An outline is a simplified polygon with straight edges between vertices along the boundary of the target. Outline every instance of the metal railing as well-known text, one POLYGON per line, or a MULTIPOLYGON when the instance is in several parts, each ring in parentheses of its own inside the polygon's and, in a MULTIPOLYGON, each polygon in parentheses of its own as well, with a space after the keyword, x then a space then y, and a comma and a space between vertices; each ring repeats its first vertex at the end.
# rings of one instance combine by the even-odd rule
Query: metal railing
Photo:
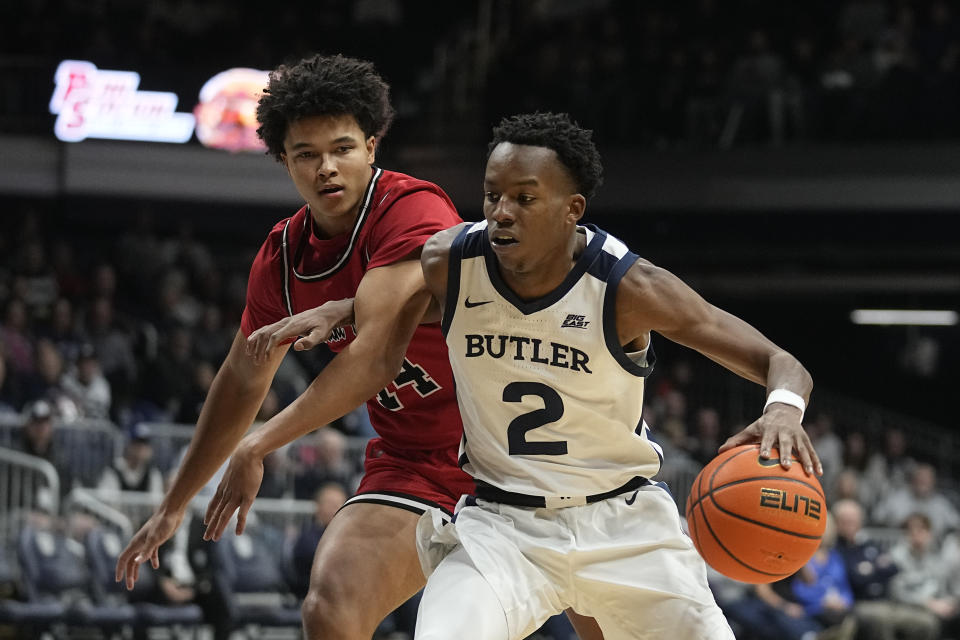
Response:
MULTIPOLYGON (((96 484, 104 468, 112 463, 114 458, 121 453, 125 440, 119 427, 109 421, 101 420, 80 419, 70 422, 54 420, 53 427, 53 445, 58 454, 58 460, 67 466, 64 470, 66 480, 76 485, 91 486, 96 484)), ((0 446, 13 449, 19 446, 25 422, 24 416, 13 416, 0 420, 0 446)))
POLYGON ((108 495, 104 492, 97 492, 93 490, 78 487, 73 489, 64 499, 62 510, 64 516, 77 513, 84 513, 93 517, 101 523, 111 528, 125 539, 129 539, 133 532, 133 525, 130 518, 124 513, 110 504, 108 500, 116 496, 114 494, 108 495))
MULTIPOLYGON (((116 529, 127 537, 152 515, 162 500, 162 496, 136 491, 110 491, 75 488, 64 501, 64 512, 84 511, 116 529)), ((312 519, 316 508, 315 503, 311 500, 256 498, 250 513, 250 522, 274 527, 281 531, 298 530, 312 519)), ((206 510, 210 497, 206 495, 198 495, 191 500, 190 515, 202 517, 206 510)))
POLYGON ((34 513, 42 513, 52 517, 58 515, 60 508, 60 479, 56 468, 47 460, 6 448, 0 448, 0 543, 5 547, 9 546, 16 537, 25 519, 34 513))

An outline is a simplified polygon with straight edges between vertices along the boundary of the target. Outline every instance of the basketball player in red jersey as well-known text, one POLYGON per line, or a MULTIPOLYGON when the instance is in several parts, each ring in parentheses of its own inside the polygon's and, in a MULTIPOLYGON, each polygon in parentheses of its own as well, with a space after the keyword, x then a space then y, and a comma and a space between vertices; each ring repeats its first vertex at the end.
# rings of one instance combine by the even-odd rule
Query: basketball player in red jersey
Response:
POLYGON ((376 146, 393 120, 388 87, 368 62, 338 56, 317 56, 274 70, 258 107, 259 135, 288 172, 307 205, 272 229, 252 265, 241 328, 210 390, 186 456, 159 508, 118 558, 116 577, 132 588, 143 561, 158 567, 157 551, 182 522, 188 503, 229 456, 232 460, 205 516, 206 539, 220 539, 234 510, 238 510, 237 534, 243 531, 248 510, 261 484, 264 455, 366 403, 379 437, 368 443, 364 474, 358 491, 328 526, 316 552, 308 595, 302 608, 307 638, 369 639, 382 619, 425 585, 414 542, 414 527, 424 510, 438 510, 448 518, 460 495, 472 492, 472 481, 457 467, 457 454, 462 427, 439 323, 419 325, 429 303, 418 258, 424 242, 436 232, 461 222, 452 203, 437 185, 374 166, 376 146), (258 430, 244 438, 290 343, 259 359, 247 354, 246 339, 255 330, 326 302, 344 300, 353 306, 353 324, 335 329, 327 342, 337 354, 304 394, 258 430))

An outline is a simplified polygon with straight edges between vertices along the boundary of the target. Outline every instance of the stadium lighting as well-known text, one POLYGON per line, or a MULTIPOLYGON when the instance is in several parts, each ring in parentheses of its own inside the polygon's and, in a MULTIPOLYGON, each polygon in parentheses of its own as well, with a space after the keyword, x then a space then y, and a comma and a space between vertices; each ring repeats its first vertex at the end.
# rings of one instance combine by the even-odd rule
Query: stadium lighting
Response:
POLYGON ((955 326, 960 320, 960 314, 952 310, 906 310, 884 309, 858 309, 851 312, 851 321, 858 325, 901 325, 924 326, 955 326))

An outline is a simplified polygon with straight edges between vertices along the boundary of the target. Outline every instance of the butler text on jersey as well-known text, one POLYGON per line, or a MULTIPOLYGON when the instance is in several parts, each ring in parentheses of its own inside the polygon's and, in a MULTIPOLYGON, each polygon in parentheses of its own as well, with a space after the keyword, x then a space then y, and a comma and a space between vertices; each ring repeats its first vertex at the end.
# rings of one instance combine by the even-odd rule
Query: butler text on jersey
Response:
POLYGON ((465 357, 472 358, 486 355, 496 359, 506 356, 519 361, 528 361, 590 374, 592 371, 588 368, 589 357, 586 353, 574 347, 551 341, 545 343, 539 338, 508 335, 474 334, 465 334, 464 338, 466 343, 465 357))

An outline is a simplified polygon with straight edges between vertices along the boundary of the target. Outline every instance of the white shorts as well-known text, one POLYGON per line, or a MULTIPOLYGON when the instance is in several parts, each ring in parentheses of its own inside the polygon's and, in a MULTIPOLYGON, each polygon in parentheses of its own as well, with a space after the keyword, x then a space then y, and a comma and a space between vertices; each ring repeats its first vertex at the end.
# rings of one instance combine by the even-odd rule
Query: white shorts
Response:
MULTIPOLYGON (((460 546, 495 593, 505 615, 510 639, 524 638, 538 628, 547 618, 569 608, 598 620, 606 640, 635 639, 664 640, 735 640, 733 635, 708 586, 705 565, 688 536, 682 533, 678 509, 667 491, 656 485, 647 485, 637 491, 587 505, 553 509, 518 507, 464 497, 458 504, 454 523, 446 525, 426 512, 418 524, 418 550, 425 575, 430 576, 444 557, 460 546)), ((439 598, 420 606, 443 608, 445 593, 439 598)), ((470 599, 470 593, 451 593, 449 598, 470 599)))

